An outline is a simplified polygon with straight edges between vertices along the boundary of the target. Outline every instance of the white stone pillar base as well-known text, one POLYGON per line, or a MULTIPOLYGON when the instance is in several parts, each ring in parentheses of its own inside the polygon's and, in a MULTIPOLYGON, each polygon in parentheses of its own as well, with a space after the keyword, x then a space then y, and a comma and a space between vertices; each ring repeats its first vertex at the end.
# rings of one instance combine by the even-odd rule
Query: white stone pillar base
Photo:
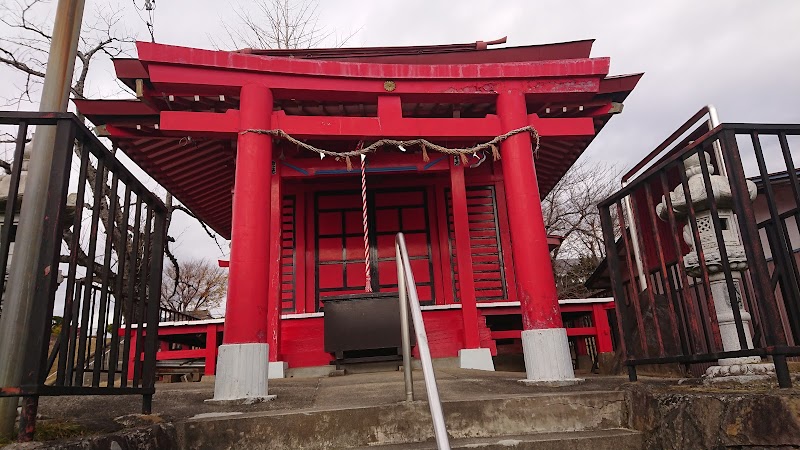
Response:
POLYGON ((218 353, 217 370, 215 382, 214 398, 206 401, 225 403, 256 403, 274 399, 275 395, 268 395, 268 370, 269 366, 268 355, 269 346, 265 343, 249 343, 245 344, 224 344, 219 347, 218 353))
POLYGON ((559 386, 576 384, 585 380, 575 378, 565 328, 555 328, 551 329, 523 330, 521 335, 527 378, 519 381, 527 385, 551 385, 559 386))
POLYGON ((459 367, 463 369, 472 369, 488 371, 495 371, 490 349, 486 348, 475 348, 473 349, 463 349, 459 350, 459 367))
POLYGON ((724 382, 735 382, 744 383, 768 379, 773 379, 775 375, 775 368, 773 363, 758 363, 756 364, 744 364, 722 365, 713 366, 709 367, 703 377, 705 383, 724 382))
POLYGON ((279 379, 286 378, 286 371, 288 368, 288 363, 281 361, 270 361, 268 371, 268 379, 279 379))
MULTIPOLYGON (((735 302, 731 302, 726 279, 724 273, 716 273, 709 277, 711 294, 714 301, 721 339, 724 351, 736 351, 742 349, 739 338, 733 311, 733 306, 738 307, 743 325, 747 349, 754 349, 750 327, 751 315, 742 307, 743 299, 738 297, 735 302)), ((717 363, 721 366, 760 364, 762 359, 758 356, 731 358, 720 359, 717 363)), ((742 291, 741 272, 733 272, 732 277, 738 293, 742 291)))
POLYGON ((757 356, 750 356, 752 357, 730 358, 725 358, 717 360, 720 366, 747 365, 755 364, 757 365, 762 362, 761 357, 757 356))

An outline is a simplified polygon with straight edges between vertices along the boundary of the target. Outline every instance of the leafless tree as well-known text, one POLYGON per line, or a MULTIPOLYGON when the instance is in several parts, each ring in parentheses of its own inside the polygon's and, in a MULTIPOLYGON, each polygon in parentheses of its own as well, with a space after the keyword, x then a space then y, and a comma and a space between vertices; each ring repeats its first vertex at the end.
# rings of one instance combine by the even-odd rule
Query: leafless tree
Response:
POLYGON ((578 258, 560 259, 553 259, 554 272, 557 290, 560 299, 565 299, 586 298, 594 296, 596 291, 586 288, 585 283, 590 275, 594 272, 600 262, 589 256, 582 256, 578 258))
MULTIPOLYGON (((47 58, 52 37, 44 12, 48 2, 44 0, 9 0, 0 5, 0 22, 6 31, 0 39, 0 63, 25 77, 24 83, 18 86, 18 94, 11 98, 6 99, 7 105, 19 105, 24 102, 33 103, 34 99, 31 95, 37 93, 44 79, 47 58)), ((74 98, 85 98, 86 84, 91 65, 100 55, 111 58, 126 55, 136 37, 123 24, 121 11, 107 5, 98 7, 82 27, 71 93, 74 98)))
MULTIPOLYGON (((7 105, 33 104, 44 78, 49 47, 52 37, 47 21, 48 0, 7 0, 0 8, 0 70, 22 75, 23 83, 17 87, 15 96, 5 99, 7 105)), ((335 37, 334 32, 319 25, 319 0, 259 0, 249 5, 255 8, 255 12, 240 5, 237 9, 237 16, 242 23, 235 26, 224 25, 232 45, 273 48, 307 48, 317 46, 327 40, 335 37)), ((117 4, 96 7, 94 12, 87 15, 82 28, 71 94, 74 98, 85 99, 92 66, 98 59, 125 56, 132 50, 136 35, 124 26, 122 10, 117 4)), ((123 248, 132 249, 134 240, 133 234, 119 231, 131 228, 128 224, 120 224, 122 215, 119 192, 112 192, 107 179, 108 172, 98 173, 93 162, 88 168, 87 185, 91 193, 101 195, 100 218, 102 229, 114 230, 113 247, 118 250, 123 248), (116 223, 111 223, 110 205, 117 204, 116 223), (97 177, 102 177, 101 192, 94 193, 97 177)), ((146 0, 140 5, 134 0, 133 5, 147 26, 150 38, 154 39, 154 2, 146 0)), ((216 241, 216 236, 189 209, 175 203, 168 192, 164 198, 168 209, 167 230, 174 211, 181 211, 198 220, 208 234, 216 241)), ((90 260, 85 250, 79 246, 68 250, 78 254, 79 264, 98 277, 102 264, 90 260)), ((180 265, 170 249, 169 242, 175 242, 174 237, 168 236, 165 251, 173 266, 175 279, 180 277, 180 265)), ((69 246, 72 241, 71 230, 64 232, 64 242, 69 246)), ((11 164, 2 160, 0 169, 9 170, 11 164)), ((3 141, 13 142, 15 136, 3 136, 3 141)), ((337 39, 339 45, 347 41, 354 33, 342 39, 337 39)), ((75 154, 80 154, 81 148, 75 147, 75 154)), ((116 273, 110 275, 113 283, 116 273)))
MULTIPOLYGON (((9 105, 20 106, 24 103, 34 103, 33 95, 37 94, 44 79, 48 53, 52 36, 48 25, 36 17, 45 17, 47 2, 40 0, 15 0, 4 4, 0 17, 6 37, 0 38, 0 63, 4 69, 24 76, 24 83, 18 87, 19 94, 6 100, 9 105)), ((71 93, 74 98, 85 98, 87 82, 92 64, 100 57, 116 57, 124 55, 134 40, 134 36, 121 25, 121 14, 110 9, 98 8, 95 12, 94 17, 83 24, 79 44, 71 93)), ((105 182, 102 189, 101 218, 105 229, 111 229, 109 218, 109 208, 111 197, 116 195, 105 182)), ((87 176, 87 181, 90 189, 94 189, 98 175, 105 178, 108 174, 98 174, 95 165, 89 165, 87 176)), ((78 252, 80 264, 88 268, 95 266, 81 248, 69 250, 78 252)), ((132 240, 118 232, 116 237, 118 248, 122 247, 124 241, 128 241, 128 248, 132 248, 132 240)), ((71 231, 67 229, 64 239, 68 246, 72 243, 71 231)), ((80 156, 81 149, 76 145, 75 153, 80 156)))
POLYGON ((617 190, 616 182, 620 172, 612 165, 594 161, 581 160, 570 169, 542 202, 544 222, 548 234, 561 236, 563 240, 561 246, 552 253, 553 262, 560 298, 576 298, 592 295, 583 285, 583 281, 590 275, 605 256, 605 249, 597 204, 617 190))
POLYGON ((189 312, 203 310, 210 310, 220 306, 225 297, 227 284, 227 271, 209 261, 201 259, 193 259, 180 262, 180 271, 176 271, 175 266, 167 266, 162 284, 161 295, 161 305, 172 310, 183 312, 189 312))
POLYGON ((319 24, 319 0, 256 0, 237 5, 234 9, 237 20, 235 24, 222 23, 227 35, 217 47, 236 48, 302 49, 318 47, 330 41, 330 45, 337 47, 345 45, 359 30, 340 36, 334 31, 319 24))
MULTIPOLYGON (((49 3, 45 0, 10 0, 0 6, 0 26, 4 37, 0 38, 0 70, 23 75, 24 82, 17 90, 19 94, 5 100, 8 105, 20 106, 26 103, 32 103, 44 79, 49 48, 52 37, 49 27, 42 18, 49 3)), ((97 7, 93 13, 88 14, 82 26, 71 92, 73 98, 86 98, 90 69, 99 59, 125 56, 132 50, 136 35, 127 29, 122 19, 122 10, 111 5, 97 7)), ((120 230, 141 229, 140 224, 123 224, 120 193, 112 191, 108 181, 108 172, 98 173, 95 163, 91 161, 87 169, 86 183, 92 194, 101 196, 99 216, 103 229, 114 230, 113 248, 118 252, 125 247, 130 256, 135 242, 133 233, 120 230), (110 205, 117 205, 115 223, 111 223, 110 205), (102 177, 101 192, 95 192, 97 177, 102 177)), ((78 254, 78 263, 95 276, 99 276, 103 265, 91 260, 83 248, 72 248, 72 231, 68 229, 64 234, 64 242, 70 252, 78 254)), ((169 193, 166 199, 168 209, 167 230, 174 211, 182 211, 197 219, 191 211, 181 205, 174 204, 169 193)), ((165 252, 178 273, 178 263, 168 244, 176 240, 168 235, 165 252)), ((200 221, 207 233, 216 240, 216 236, 200 221)), ((3 161, 0 165, 6 172, 11 165, 3 161)), ((81 148, 77 144, 74 151, 80 158, 81 148)), ((138 270, 142 265, 142 261, 134 261, 138 270)), ((148 28, 152 35, 152 21, 148 21, 148 28)), ((112 273, 109 278, 113 281, 117 275, 112 273)), ((14 135, 9 137, 6 141, 13 142, 14 135)), ((68 257, 62 255, 62 261, 67 261, 68 257)), ((139 239, 141 248, 145 240, 139 239)), ((77 114, 82 121, 83 115, 77 114)))

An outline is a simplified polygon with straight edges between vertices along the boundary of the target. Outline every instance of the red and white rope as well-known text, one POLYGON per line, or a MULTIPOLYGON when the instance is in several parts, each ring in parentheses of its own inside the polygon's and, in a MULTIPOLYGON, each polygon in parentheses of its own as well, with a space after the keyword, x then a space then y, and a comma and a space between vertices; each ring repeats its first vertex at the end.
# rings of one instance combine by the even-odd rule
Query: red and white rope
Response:
MULTIPOLYGON (((368 219, 367 191, 366 190, 366 156, 361 154, 361 183, 362 205, 363 232, 364 242, 365 274, 365 292, 370 293, 372 292, 371 281, 370 258, 369 230, 368 219)), ((358 146, 359 149, 363 147, 363 142, 360 142, 358 146)))

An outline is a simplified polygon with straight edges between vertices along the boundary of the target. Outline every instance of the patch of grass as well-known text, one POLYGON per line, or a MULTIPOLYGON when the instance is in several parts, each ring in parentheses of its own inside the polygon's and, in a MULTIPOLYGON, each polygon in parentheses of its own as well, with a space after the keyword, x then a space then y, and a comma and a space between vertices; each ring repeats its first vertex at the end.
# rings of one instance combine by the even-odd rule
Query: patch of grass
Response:
POLYGON ((41 441, 58 440, 76 437, 79 437, 91 434, 89 430, 83 426, 76 423, 58 420, 52 420, 48 421, 39 421, 36 428, 35 439, 37 441, 41 441))
MULTIPOLYGON (((89 435, 93 433, 83 426, 76 423, 59 420, 41 420, 36 423, 35 441, 46 441, 67 439, 89 435)), ((6 445, 16 442, 16 439, 7 439, 0 436, 0 446, 6 445)), ((19 431, 15 428, 15 434, 19 431)))

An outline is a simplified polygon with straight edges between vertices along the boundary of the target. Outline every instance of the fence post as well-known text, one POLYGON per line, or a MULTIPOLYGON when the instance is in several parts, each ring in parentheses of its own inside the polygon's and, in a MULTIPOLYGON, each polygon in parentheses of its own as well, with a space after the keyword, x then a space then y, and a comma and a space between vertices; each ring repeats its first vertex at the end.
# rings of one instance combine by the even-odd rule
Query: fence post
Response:
MULTIPOLYGON (((620 339, 618 345, 624 359, 628 358, 626 339, 622 315, 620 309, 624 303, 625 297, 625 291, 621 279, 620 266, 616 247, 616 243, 610 209, 615 203, 607 203, 599 205, 601 225, 606 252, 606 256, 612 288, 612 292, 615 302, 615 311, 617 318, 617 327, 620 339)), ((622 230, 623 234, 627 231, 622 230)))
MULTIPOLYGON (((152 239, 150 254, 151 261, 149 267, 149 283, 148 287, 146 321, 147 325, 146 329, 142 378, 142 388, 153 390, 155 379, 156 354, 158 343, 158 331, 161 281, 163 266, 164 245, 166 232, 166 211, 155 205, 150 205, 149 208, 155 208, 154 231, 147 230, 149 239, 152 239)), ((152 409, 152 392, 143 395, 143 414, 150 414, 152 409)))
POLYGON ((761 324, 761 329, 765 331, 768 345, 786 345, 787 341, 783 326, 769 278, 767 265, 761 239, 755 221, 753 205, 749 198, 744 171, 734 131, 729 129, 722 129, 722 148, 733 197, 734 209, 736 214, 749 267, 750 274, 753 286, 756 292, 755 299, 761 302, 763 316, 766 320, 766 324, 761 324))
MULTIPOLYGON (((44 382, 47 375, 47 361, 51 331, 52 314, 58 281, 63 219, 66 207, 66 201, 76 128, 72 119, 60 119, 56 125, 55 146, 44 208, 45 212, 38 261, 35 267, 35 285, 27 341, 29 350, 25 354, 21 384, 27 390, 37 390, 44 382)), ((38 395, 24 397, 18 439, 22 442, 32 441, 35 429, 38 395)))
MULTIPOLYGON (((19 233, 15 239, 19 244, 14 263, 9 271, 9 287, 4 299, 6 313, 0 321, 0 386, 18 383, 22 376, 19 369, 24 357, 23 352, 30 344, 22 341, 24 334, 15 331, 22 324, 26 324, 32 311, 33 289, 31 275, 39 260, 37 241, 43 231, 41 227, 45 212, 43 208, 47 195, 48 176, 52 166, 55 132, 51 126, 39 127, 33 145, 25 192, 26 201, 20 212, 19 233)), ((67 111, 71 83, 83 15, 85 0, 59 0, 56 9, 39 108, 39 112, 67 111)), ((13 399, 0 399, 0 436, 4 437, 12 435, 17 404, 13 399)))
MULTIPOLYGON (((20 181, 24 157, 24 151, 26 144, 28 125, 25 121, 19 123, 13 162, 5 212, 3 225, 0 234, 0 267, 3 267, 4 274, 7 269, 13 226, 14 216, 18 206, 18 197, 20 181)), ((0 296, 5 291, 5 276, 0 277, 0 296)), ((0 306, 2 303, 2 298, 0 298, 0 306)))

